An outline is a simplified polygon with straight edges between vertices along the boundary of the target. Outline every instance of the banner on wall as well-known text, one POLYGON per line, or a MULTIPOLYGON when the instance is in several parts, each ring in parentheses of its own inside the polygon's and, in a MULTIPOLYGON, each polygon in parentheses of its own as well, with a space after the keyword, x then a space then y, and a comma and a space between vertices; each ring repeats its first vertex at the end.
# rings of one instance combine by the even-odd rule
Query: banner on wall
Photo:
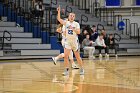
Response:
POLYGON ((140 5, 140 0, 136 0, 136 5, 140 5))
MULTIPOLYGON (((120 0, 106 0, 106 6, 120 6, 121 5, 120 0)), ((138 0, 138 1, 139 1, 140 0, 138 0)))

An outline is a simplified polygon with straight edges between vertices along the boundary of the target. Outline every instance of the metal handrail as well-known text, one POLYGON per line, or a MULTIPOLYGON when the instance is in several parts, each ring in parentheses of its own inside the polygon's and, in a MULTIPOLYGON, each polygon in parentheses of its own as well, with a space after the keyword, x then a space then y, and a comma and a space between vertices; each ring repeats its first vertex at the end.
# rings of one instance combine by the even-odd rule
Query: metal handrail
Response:
POLYGON ((49 22, 51 22, 50 29, 50 35, 55 35, 55 31, 52 30, 56 29, 52 27, 53 22, 52 21, 55 20, 56 20, 55 23, 56 21, 56 25, 57 23, 57 18, 55 14, 51 14, 51 21, 49 22), (56 19, 53 19, 53 15, 54 16, 56 19))
POLYGON ((114 28, 117 29, 118 25, 117 23, 123 20, 122 17, 122 15, 115 15, 114 18, 114 23, 116 27, 114 28))
POLYGON ((91 10, 91 13, 96 17, 98 17, 97 12, 98 14, 98 7, 100 7, 100 3, 98 2, 92 2, 94 3, 90 6, 91 10))
POLYGON ((138 23, 131 23, 130 25, 130 40, 132 37, 136 38, 134 37, 138 37, 136 36, 138 32, 138 23), (132 31, 132 27, 134 24, 134 30, 133 28, 134 36, 132 36, 132 32, 131 31, 132 31))
POLYGON ((73 8, 67 5, 66 8, 65 15, 67 15, 67 13, 71 13, 73 10, 71 9, 73 8), (69 11, 69 9, 70 9, 70 10, 69 11))
POLYGON ((12 37, 11 33, 10 32, 5 30, 3 33, 2 41, 2 45, 1 49, 3 50, 4 49, 5 39, 8 41, 11 41, 12 37), (10 36, 11 37, 6 37, 5 35, 7 32, 10 36))
POLYGON ((127 33, 130 32, 130 19, 123 19, 125 22, 126 28, 125 26, 126 30, 125 28, 126 35, 130 35, 127 33), (128 30, 128 28, 129 28, 129 29, 128 30))
POLYGON ((140 36, 140 26, 138 29, 138 44, 140 44, 140 38, 139 40, 140 36))
POLYGON ((117 40, 119 43, 121 39, 122 39, 120 35, 118 33, 114 33, 114 37, 116 41, 117 40), (120 39, 115 38, 117 35, 119 38, 120 39))
POLYGON ((100 30, 105 30, 104 26, 102 24, 98 24, 97 27, 97 32, 100 30), (101 25, 102 29, 99 29, 99 28, 101 25))
POLYGON ((51 7, 53 5, 57 5, 58 3, 58 1, 56 0, 55 1, 54 3, 53 0, 51 0, 51 7))
POLYGON ((85 15, 81 15, 81 26, 83 22, 88 22, 88 17, 85 15), (85 20, 85 18, 86 18, 86 19, 85 20))

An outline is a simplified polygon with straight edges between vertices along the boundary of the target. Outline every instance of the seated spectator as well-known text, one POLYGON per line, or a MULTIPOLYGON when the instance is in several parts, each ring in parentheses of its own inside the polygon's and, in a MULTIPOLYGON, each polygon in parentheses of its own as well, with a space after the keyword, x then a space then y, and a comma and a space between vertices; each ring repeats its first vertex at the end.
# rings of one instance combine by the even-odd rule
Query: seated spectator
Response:
POLYGON ((94 24, 91 29, 92 29, 91 35, 90 39, 94 42, 95 42, 98 36, 98 31, 97 33, 96 26, 94 24))
POLYGON ((115 42, 115 40, 113 36, 113 34, 110 34, 108 39, 107 40, 107 45, 109 48, 110 49, 115 49, 115 55, 117 58, 117 54, 118 46, 115 42))
POLYGON ((86 38, 83 40, 82 45, 84 50, 88 51, 89 57, 89 59, 95 59, 95 56, 93 56, 95 51, 94 43, 95 45, 95 43, 89 39, 90 37, 90 35, 88 34, 86 34, 86 38))
POLYGON ((106 33, 106 30, 104 29, 102 30, 101 31, 102 35, 103 33, 103 38, 105 42, 106 45, 107 43, 107 41, 108 37, 106 33))
POLYGON ((78 35, 79 41, 79 43, 82 44, 82 41, 86 38, 86 34, 89 34, 87 30, 85 28, 79 36, 78 35))
POLYGON ((103 38, 104 35, 101 33, 96 40, 95 44, 96 43, 95 49, 98 49, 99 51, 99 58, 102 58, 101 50, 104 49, 105 49, 105 54, 106 52, 105 57, 108 58, 109 58, 108 51, 109 51, 108 46, 107 47, 103 38))
POLYGON ((36 1, 34 5, 35 7, 35 17, 42 17, 43 19, 44 11, 44 7, 42 1, 37 1, 37 3, 36 1))

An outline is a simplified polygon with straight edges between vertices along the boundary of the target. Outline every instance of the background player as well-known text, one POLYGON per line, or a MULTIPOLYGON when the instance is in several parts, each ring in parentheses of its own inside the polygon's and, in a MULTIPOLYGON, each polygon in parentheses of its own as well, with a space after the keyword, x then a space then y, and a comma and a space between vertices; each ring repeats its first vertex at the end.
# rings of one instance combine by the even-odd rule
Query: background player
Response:
POLYGON ((60 5, 57 9, 58 13, 58 17, 57 18, 60 23, 64 25, 65 25, 65 35, 66 37, 64 47, 65 47, 64 54, 65 54, 64 61, 65 70, 64 71, 64 75, 69 75, 69 66, 68 57, 70 53, 71 50, 73 50, 78 63, 79 63, 80 67, 81 67, 80 70, 80 75, 84 75, 83 63, 80 56, 79 49, 78 37, 77 34, 80 34, 80 27, 79 23, 78 23, 74 21, 75 19, 75 14, 73 13, 69 13, 68 19, 70 20, 65 22, 62 18, 61 20, 60 13, 60 5))
MULTIPOLYGON (((64 47, 65 39, 66 39, 64 34, 65 30, 65 26, 60 24, 59 24, 56 31, 57 31, 57 32, 62 34, 62 41, 61 42, 63 47, 64 47)), ((69 56, 70 61, 72 65, 72 68, 75 69, 79 69, 79 68, 75 63, 73 59, 73 54, 72 49, 69 56)), ((57 60, 62 59, 60 58, 64 58, 65 54, 64 56, 64 53, 59 54, 57 57, 52 57, 53 60, 55 65, 56 65, 57 60)), ((67 20, 66 19, 66 21, 67 21, 67 20)))

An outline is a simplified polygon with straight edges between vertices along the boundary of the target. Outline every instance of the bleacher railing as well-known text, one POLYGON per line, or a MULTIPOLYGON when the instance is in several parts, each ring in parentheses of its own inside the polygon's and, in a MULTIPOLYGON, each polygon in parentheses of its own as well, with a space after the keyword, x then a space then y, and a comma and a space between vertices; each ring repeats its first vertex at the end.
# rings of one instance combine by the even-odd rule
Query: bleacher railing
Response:
POLYGON ((1 50, 5 49, 4 48, 5 42, 5 40, 10 41, 11 41, 12 37, 11 33, 10 32, 5 30, 6 31, 3 31, 2 41, 2 45, 1 50), (6 35, 7 33, 9 36, 8 38, 6 35))
POLYGON ((138 44, 140 44, 140 26, 138 29, 138 44))
POLYGON ((53 5, 57 5, 58 1, 56 0, 51 0, 51 7, 53 5))
POLYGON ((123 19, 123 20, 125 24, 125 33, 126 35, 130 35, 130 19, 123 19))
POLYGON ((122 38, 121 37, 118 33, 114 33, 114 37, 116 41, 117 40, 119 42, 120 42, 122 38))
POLYGON ((73 10, 71 9, 73 8, 67 5, 66 8, 65 12, 65 16, 67 16, 67 14, 72 12, 73 10))
POLYGON ((81 25, 83 25, 83 22, 88 22, 88 17, 85 15, 81 15, 81 25))
POLYGON ((130 26, 130 39, 135 38, 139 37, 138 36, 138 23, 131 23, 130 26))
POLYGON ((97 31, 99 34, 99 31, 105 30, 105 29, 104 25, 100 24, 98 24, 97 27, 97 31))

